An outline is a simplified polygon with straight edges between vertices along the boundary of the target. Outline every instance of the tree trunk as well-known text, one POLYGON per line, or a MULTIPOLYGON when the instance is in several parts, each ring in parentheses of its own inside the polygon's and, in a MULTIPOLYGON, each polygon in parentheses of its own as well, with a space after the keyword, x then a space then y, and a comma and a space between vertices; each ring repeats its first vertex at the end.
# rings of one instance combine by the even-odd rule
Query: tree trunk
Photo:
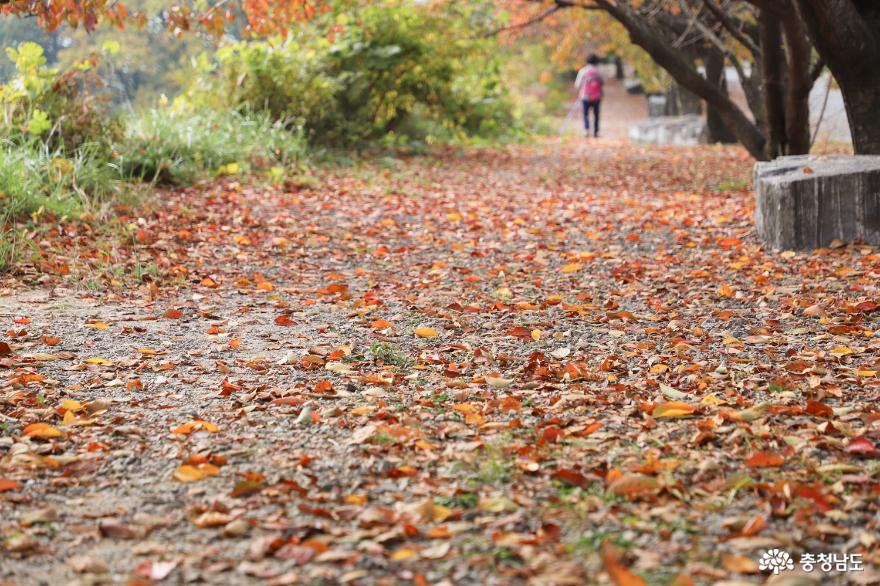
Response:
POLYGON ((624 65, 621 57, 617 56, 614 58, 615 70, 615 79, 619 80, 623 80, 625 77, 624 65))
MULTIPOLYGON (((704 60, 708 82, 715 84, 724 95, 729 96, 724 68, 725 62, 724 56, 718 49, 709 52, 704 60)), ((736 143, 736 138, 724 122, 715 108, 707 105, 706 112, 707 129, 709 141, 715 143, 736 143)))
POLYGON ((873 0, 797 0, 798 10, 818 51, 828 66, 841 88, 856 154, 880 154, 880 71, 876 68, 880 57, 880 6, 873 0))
POLYGON ((811 65, 811 47, 805 26, 796 13, 788 13, 783 20, 783 26, 788 59, 785 128, 788 146, 786 154, 790 155, 807 154, 811 147, 809 95, 814 83, 810 73, 811 65))
POLYGON ((762 70, 765 123, 766 148, 766 155, 769 160, 785 154, 787 150, 786 129, 786 118, 784 92, 784 84, 782 76, 783 67, 785 62, 785 55, 782 49, 782 31, 778 18, 767 10, 762 10, 759 17, 760 37, 760 44, 762 52, 761 66, 762 70))

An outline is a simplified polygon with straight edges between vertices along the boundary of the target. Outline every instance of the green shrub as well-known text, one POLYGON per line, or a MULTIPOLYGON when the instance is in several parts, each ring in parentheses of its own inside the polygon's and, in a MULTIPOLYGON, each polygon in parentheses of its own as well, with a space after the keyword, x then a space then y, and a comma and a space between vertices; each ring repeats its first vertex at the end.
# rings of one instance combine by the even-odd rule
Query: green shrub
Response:
POLYGON ((110 112, 108 97, 97 93, 102 84, 98 69, 98 58, 94 55, 67 71, 47 67, 42 47, 33 42, 25 42, 14 48, 6 49, 7 55, 15 65, 17 73, 10 81, 0 87, 0 106, 2 110, 0 129, 5 137, 13 141, 28 142, 36 138, 42 140, 50 149, 72 154, 85 145, 103 150, 108 154, 110 145, 121 137, 122 126, 110 112))
POLYGON ((355 9, 337 8, 296 29, 287 38, 256 42, 240 42, 219 49, 212 62, 204 58, 202 70, 185 98, 190 107, 229 108, 268 112, 275 120, 288 120, 302 127, 311 143, 338 146, 360 145, 379 141, 389 143, 448 140, 468 136, 496 136, 516 130, 507 94, 500 81, 499 62, 491 56, 492 43, 480 37, 461 14, 439 15, 411 2, 393 1, 355 9))
POLYGON ((298 164, 304 157, 304 142, 299 132, 287 129, 283 123, 273 121, 267 113, 248 115, 229 110, 221 111, 206 109, 183 113, 162 107, 145 111, 128 118, 125 140, 116 148, 123 175, 149 181, 171 184, 185 184, 207 174, 243 172, 263 172, 277 177, 298 164))

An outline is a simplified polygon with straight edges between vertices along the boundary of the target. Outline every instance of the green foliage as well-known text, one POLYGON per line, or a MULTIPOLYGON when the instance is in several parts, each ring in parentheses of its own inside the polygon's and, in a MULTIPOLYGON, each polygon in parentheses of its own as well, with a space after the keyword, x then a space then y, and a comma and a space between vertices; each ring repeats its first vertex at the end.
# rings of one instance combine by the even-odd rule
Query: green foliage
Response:
POLYGON ((441 15, 412 3, 395 0, 353 10, 338 8, 293 31, 283 40, 235 43, 217 50, 213 60, 201 59, 201 73, 186 96, 189 105, 267 111, 277 120, 286 119, 303 128, 310 143, 346 147, 378 142, 391 145, 416 142, 428 143, 475 136, 496 136, 512 132, 515 125, 506 91, 501 84, 499 61, 491 56, 492 42, 479 39, 462 13, 441 15))
POLYGON ((0 87, 0 132, 10 140, 27 142, 38 136, 52 150, 60 150, 69 155, 86 145, 108 151, 112 142, 120 138, 122 128, 116 119, 109 113, 105 97, 96 93, 102 82, 97 71, 98 60, 96 56, 66 71, 46 66, 47 60, 42 47, 34 42, 23 42, 16 48, 7 48, 6 53, 15 66, 17 74, 0 87))
POLYGON ((117 147, 124 175, 162 183, 185 184, 207 174, 250 172, 264 173, 273 179, 280 179, 303 160, 305 154, 304 143, 299 132, 287 129, 282 123, 274 122, 266 113, 242 114, 231 110, 221 111, 206 109, 188 113, 181 113, 165 107, 159 107, 131 116, 128 120, 125 140, 117 147))

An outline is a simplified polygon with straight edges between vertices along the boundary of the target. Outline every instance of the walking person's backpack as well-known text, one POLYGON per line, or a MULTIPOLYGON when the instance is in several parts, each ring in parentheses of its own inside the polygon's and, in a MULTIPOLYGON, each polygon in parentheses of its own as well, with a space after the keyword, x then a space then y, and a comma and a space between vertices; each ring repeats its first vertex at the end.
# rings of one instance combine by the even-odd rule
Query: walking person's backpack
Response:
POLYGON ((592 67, 586 72, 583 93, 583 99, 591 101, 598 101, 602 99, 603 95, 603 81, 598 71, 595 67, 592 67))

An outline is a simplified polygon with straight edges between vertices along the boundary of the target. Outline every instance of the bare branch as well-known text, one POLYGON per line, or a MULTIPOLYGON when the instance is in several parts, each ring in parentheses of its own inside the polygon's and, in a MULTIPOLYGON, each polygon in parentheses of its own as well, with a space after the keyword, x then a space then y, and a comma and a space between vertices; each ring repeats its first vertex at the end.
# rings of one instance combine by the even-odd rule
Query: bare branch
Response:
POLYGON ((727 31, 741 44, 746 47, 757 59, 761 52, 759 46, 743 32, 723 9, 712 0, 703 0, 704 5, 709 9, 727 31))

